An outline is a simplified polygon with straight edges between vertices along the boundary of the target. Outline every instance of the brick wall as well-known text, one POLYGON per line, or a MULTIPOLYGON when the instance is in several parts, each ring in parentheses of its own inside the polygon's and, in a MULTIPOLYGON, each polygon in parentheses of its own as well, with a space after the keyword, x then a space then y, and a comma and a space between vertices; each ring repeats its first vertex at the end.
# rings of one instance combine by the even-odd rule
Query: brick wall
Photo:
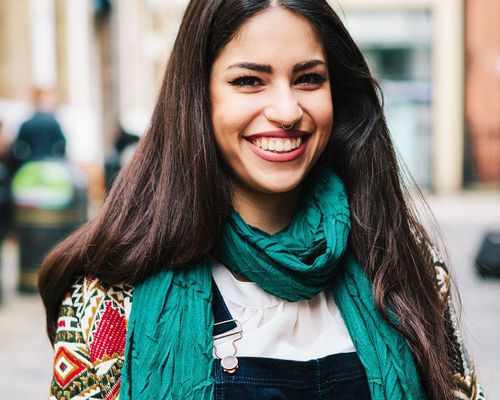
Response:
POLYGON ((472 148, 476 178, 479 182, 490 183, 500 183, 500 0, 465 0, 465 6, 466 32, 465 36, 466 44, 466 119, 467 125, 472 135, 472 148))

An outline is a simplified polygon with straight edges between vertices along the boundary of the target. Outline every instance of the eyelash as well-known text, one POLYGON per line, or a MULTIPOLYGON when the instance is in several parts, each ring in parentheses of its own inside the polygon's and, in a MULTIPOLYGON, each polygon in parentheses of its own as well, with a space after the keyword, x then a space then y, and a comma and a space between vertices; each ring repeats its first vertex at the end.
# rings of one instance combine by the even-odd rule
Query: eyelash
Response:
MULTIPOLYGON (((244 75, 228 83, 234 86, 243 87, 255 87, 258 85, 253 84, 249 84, 248 80, 249 81, 260 84, 262 84, 261 79, 251 75, 244 75)), ((324 77, 317 73, 310 73, 302 76, 297 79, 298 81, 304 78, 314 79, 311 83, 310 79, 306 84, 309 85, 318 86, 324 83, 326 80, 324 77)))

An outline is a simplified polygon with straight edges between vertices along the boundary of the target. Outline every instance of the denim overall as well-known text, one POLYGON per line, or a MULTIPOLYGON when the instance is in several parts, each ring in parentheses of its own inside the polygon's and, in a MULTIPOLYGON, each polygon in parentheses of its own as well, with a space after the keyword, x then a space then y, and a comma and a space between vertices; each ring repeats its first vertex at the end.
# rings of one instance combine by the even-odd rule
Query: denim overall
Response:
MULTIPOLYGON (((359 400, 371 399, 365 371, 356 352, 334 354, 318 359, 306 361, 295 361, 269 358, 253 357, 240 357, 236 354, 238 361, 238 369, 233 374, 223 371, 220 359, 215 359, 212 374, 215 384, 214 400, 359 400)), ((213 309, 215 323, 232 320, 231 315, 214 281, 212 281, 213 289, 213 309)), ((224 324, 224 331, 230 330, 236 327, 236 323, 224 324)), ((219 327, 214 326, 214 335, 223 333, 219 327)))

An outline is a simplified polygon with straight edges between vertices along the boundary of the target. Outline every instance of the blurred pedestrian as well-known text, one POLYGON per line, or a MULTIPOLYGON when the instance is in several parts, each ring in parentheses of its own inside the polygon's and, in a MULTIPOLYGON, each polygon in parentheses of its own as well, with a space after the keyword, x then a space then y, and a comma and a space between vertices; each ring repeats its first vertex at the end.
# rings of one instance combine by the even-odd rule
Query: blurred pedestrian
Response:
POLYGON ((139 136, 136 135, 125 130, 121 124, 117 121, 117 133, 115 141, 112 148, 111 148, 106 157, 105 164, 105 175, 106 191, 109 191, 117 175, 121 169, 131 158, 139 140, 139 136))
POLYGON ((13 170, 17 170, 24 162, 51 158, 61 158, 65 157, 66 140, 59 124, 55 117, 54 113, 57 105, 57 96, 55 91, 51 89, 37 87, 33 89, 33 99, 35 110, 34 115, 22 124, 17 136, 12 144, 10 151, 13 170))
MULTIPOLYGON (((11 209, 12 207, 10 185, 10 176, 6 160, 5 142, 3 140, 3 124, 0 120, 0 250, 2 247, 4 238, 11 226, 11 209)), ((3 272, 3 261, 1 251, 0 254, 0 303, 2 302, 3 296, 3 282, 2 278, 3 272)))
POLYGON ((9 154, 9 146, 7 141, 5 141, 3 133, 3 122, 0 120, 0 245, 1 245, 5 236, 11 230, 12 216, 12 210, 11 187, 10 189, 11 181, 10 161, 9 154))
POLYGON ((47 313, 48 331, 55 348, 54 373, 50 399, 74 398, 167 399, 197 400, 226 399, 337 399, 439 400, 484 398, 471 363, 464 350, 450 295, 449 274, 407 199, 380 100, 379 89, 358 47, 326 0, 191 0, 175 41, 151 124, 127 166, 120 172, 98 217, 58 246, 45 260, 40 277, 40 289, 47 313))

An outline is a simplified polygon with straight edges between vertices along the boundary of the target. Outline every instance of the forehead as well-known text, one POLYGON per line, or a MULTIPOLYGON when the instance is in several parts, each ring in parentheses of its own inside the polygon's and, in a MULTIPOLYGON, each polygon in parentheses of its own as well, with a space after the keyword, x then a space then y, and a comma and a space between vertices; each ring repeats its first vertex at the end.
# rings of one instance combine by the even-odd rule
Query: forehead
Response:
POLYGON ((235 36, 225 47, 221 53, 218 61, 225 63, 243 61, 264 62, 268 64, 283 63, 289 62, 294 63, 310 59, 325 59, 322 42, 319 36, 311 24, 304 18, 282 8, 271 8, 251 18, 242 25, 235 36))

